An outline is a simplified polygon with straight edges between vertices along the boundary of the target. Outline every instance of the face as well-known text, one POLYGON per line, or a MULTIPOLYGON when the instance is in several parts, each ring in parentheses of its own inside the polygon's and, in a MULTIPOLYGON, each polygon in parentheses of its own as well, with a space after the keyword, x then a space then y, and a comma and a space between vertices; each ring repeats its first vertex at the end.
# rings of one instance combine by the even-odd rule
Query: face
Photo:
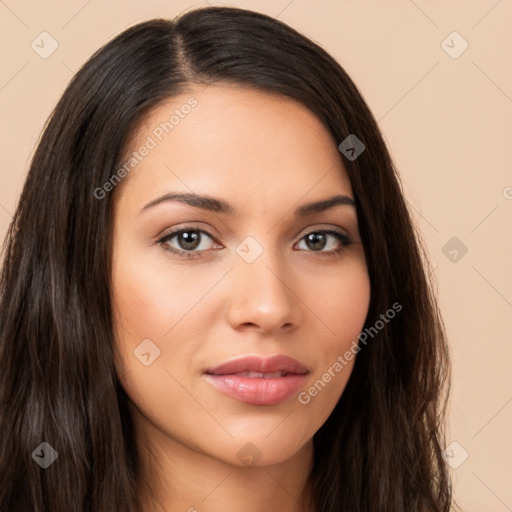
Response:
POLYGON ((286 460, 303 448, 332 412, 343 391, 356 360, 343 355, 354 352, 369 307, 370 287, 364 251, 359 235, 353 192, 335 141, 315 115, 299 103, 282 96, 219 84, 190 90, 158 107, 143 121, 129 146, 125 176, 114 190, 113 301, 119 379, 129 397, 137 429, 156 432, 171 445, 236 465, 271 464, 286 460), (305 206, 335 197, 328 208, 305 206), (188 194, 182 200, 171 194, 188 194))

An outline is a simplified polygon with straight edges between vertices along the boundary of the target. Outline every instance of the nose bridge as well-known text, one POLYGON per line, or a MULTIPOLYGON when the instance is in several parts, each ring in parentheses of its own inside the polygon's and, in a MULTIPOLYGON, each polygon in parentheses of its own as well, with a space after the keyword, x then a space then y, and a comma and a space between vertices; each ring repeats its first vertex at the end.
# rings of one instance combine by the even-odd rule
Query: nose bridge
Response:
POLYGON ((236 324, 243 323, 249 323, 257 325, 263 329, 270 330, 297 322, 298 305, 292 289, 292 283, 289 283, 286 261, 277 246, 271 245, 272 236, 268 235, 263 242, 251 236, 246 237, 236 248, 235 268, 232 277, 234 281, 231 296, 231 321, 236 324))

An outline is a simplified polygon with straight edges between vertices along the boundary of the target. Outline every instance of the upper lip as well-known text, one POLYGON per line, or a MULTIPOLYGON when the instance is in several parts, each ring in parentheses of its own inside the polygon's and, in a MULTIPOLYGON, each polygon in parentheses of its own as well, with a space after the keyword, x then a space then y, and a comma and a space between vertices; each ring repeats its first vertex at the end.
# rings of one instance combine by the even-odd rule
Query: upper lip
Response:
POLYGON ((283 355, 277 355, 269 357, 251 356, 242 357, 207 369, 204 373, 215 375, 219 375, 232 374, 250 371, 264 373, 271 373, 280 371, 288 373, 303 374, 308 373, 308 368, 293 358, 283 355))

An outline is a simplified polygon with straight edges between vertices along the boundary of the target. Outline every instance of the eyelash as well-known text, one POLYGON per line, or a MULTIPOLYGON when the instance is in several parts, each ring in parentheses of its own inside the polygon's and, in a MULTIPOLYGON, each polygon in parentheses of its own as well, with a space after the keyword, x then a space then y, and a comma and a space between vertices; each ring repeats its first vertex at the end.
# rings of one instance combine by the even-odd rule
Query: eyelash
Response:
MULTIPOLYGON (((156 241, 158 244, 162 245, 165 250, 174 254, 181 258, 188 259, 195 259, 200 258, 203 251, 187 251, 181 250, 167 246, 166 243, 177 235, 183 232, 187 232, 191 231, 195 232, 204 233, 216 242, 215 237, 208 232, 207 231, 190 226, 177 229, 166 234, 156 241)), ((353 243, 348 236, 340 231, 334 230, 333 229, 327 230, 320 229, 307 232, 299 241, 299 242, 311 234, 328 234, 333 236, 341 242, 341 246, 340 248, 328 251, 306 251, 323 256, 336 256, 343 252, 346 247, 353 243)))

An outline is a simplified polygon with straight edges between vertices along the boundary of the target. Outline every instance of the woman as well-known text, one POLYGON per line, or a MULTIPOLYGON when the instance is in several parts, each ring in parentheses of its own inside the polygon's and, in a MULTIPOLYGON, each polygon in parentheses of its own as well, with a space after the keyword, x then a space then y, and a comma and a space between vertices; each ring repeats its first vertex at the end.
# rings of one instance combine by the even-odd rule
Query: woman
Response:
POLYGON ((153 20, 131 27, 95 53, 74 77, 49 120, 36 152, 7 238, 1 277, 0 330, 1 395, 0 510, 67 511, 283 510, 290 511, 448 511, 452 500, 449 476, 442 457, 449 360, 442 321, 428 281, 425 255, 408 213, 392 161, 374 119, 357 88, 338 63, 321 48, 281 22, 256 12, 232 8, 210 7, 187 12, 174 21, 153 20))

